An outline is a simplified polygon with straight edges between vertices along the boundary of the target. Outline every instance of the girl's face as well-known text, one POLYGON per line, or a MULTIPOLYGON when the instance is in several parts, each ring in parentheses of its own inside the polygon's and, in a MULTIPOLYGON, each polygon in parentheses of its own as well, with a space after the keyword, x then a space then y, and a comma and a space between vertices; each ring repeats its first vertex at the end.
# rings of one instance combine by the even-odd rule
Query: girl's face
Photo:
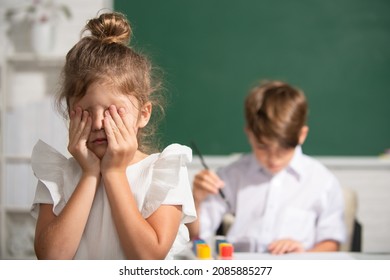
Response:
POLYGON ((71 110, 75 110, 78 106, 84 111, 88 111, 88 112, 92 119, 92 124, 91 131, 86 146, 100 158, 103 157, 107 148, 107 139, 104 127, 104 114, 110 105, 115 105, 117 109, 124 108, 126 113, 125 117, 129 119, 129 123, 131 123, 136 136, 138 129, 143 127, 148 123, 150 116, 150 111, 151 107, 149 102, 143 108, 139 108, 139 104, 137 100, 134 96, 122 94, 116 91, 111 87, 104 84, 95 83, 88 87, 86 94, 81 99, 70 102, 71 110), (143 109, 147 106, 147 110, 143 109))

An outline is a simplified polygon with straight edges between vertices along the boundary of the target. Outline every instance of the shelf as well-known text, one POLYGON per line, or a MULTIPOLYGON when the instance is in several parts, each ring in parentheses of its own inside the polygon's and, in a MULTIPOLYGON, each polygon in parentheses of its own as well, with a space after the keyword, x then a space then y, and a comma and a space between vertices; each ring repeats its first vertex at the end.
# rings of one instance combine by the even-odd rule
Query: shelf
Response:
POLYGON ((0 101, 0 259, 34 259, 33 242, 36 220, 30 215, 30 207, 35 190, 36 179, 30 166, 32 150, 28 146, 34 146, 30 141, 39 135, 32 136, 31 127, 43 126, 51 131, 55 125, 51 117, 50 109, 46 109, 51 105, 47 98, 50 93, 55 90, 57 81, 65 61, 65 54, 37 55, 33 53, 18 53, 6 56, 1 60, 0 101), (23 100, 20 104, 15 105, 14 100, 23 100), (27 108, 17 106, 25 106, 29 104, 27 108), (35 119, 35 115, 40 116, 35 119))
POLYGON ((26 155, 4 155, 4 159, 6 162, 15 163, 31 163, 31 157, 26 155))
POLYGON ((6 213, 13 214, 30 214, 30 208, 26 206, 5 206, 4 209, 6 213))
POLYGON ((38 66, 53 67, 60 67, 64 65, 65 59, 65 55, 55 54, 43 55, 39 55, 32 53, 18 53, 20 54, 15 54, 7 56, 6 59, 8 63, 13 64, 30 63, 34 63, 38 66))

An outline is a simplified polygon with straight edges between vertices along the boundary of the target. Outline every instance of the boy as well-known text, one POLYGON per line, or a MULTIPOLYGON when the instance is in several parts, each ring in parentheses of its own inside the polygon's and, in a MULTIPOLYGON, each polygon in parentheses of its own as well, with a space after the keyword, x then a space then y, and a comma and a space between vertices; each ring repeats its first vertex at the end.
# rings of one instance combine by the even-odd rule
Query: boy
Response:
POLYGON ((303 154, 300 147, 304 142, 308 133, 306 122, 308 108, 303 92, 285 83, 278 81, 270 81, 253 88, 245 101, 246 133, 252 149, 252 153, 221 169, 216 173, 205 169, 194 177, 193 192, 199 219, 189 226, 192 238, 208 239, 214 235, 225 214, 230 213, 236 217, 225 238, 241 251, 264 252, 275 254, 310 251, 337 251, 345 238, 344 209, 342 191, 336 178, 318 161, 303 154), (220 188, 224 194, 228 203, 218 193, 220 188))

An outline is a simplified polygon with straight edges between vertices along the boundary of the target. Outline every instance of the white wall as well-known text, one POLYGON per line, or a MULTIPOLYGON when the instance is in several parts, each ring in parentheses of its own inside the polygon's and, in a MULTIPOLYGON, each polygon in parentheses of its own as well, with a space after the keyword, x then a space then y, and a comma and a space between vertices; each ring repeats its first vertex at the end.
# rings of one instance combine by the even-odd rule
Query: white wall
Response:
MULTIPOLYGON (((87 20, 95 16, 100 10, 105 8, 112 9, 113 5, 112 0, 57 0, 57 3, 61 3, 66 5, 71 9, 72 16, 70 20, 61 17, 58 23, 58 30, 57 28, 53 53, 58 54, 64 54, 76 43, 79 38, 80 32, 87 20)), ((15 46, 11 41, 10 43, 5 33, 7 32, 14 33, 15 27, 4 21, 4 15, 6 10, 11 7, 16 7, 24 3, 28 3, 31 1, 21 0, 0 0, 0 55, 4 55, 7 52, 13 52, 16 50, 28 50, 29 41, 20 39, 21 45, 15 46)), ((24 26, 21 31, 24 32, 17 37, 19 38, 29 38, 29 26, 24 26)))
MULTIPOLYGON (((53 0, 58 3, 66 5, 71 11, 71 19, 62 16, 58 19, 55 31, 53 49, 44 55, 57 58, 52 68, 48 67, 41 67, 35 63, 33 59, 21 59, 21 62, 10 62, 9 57, 19 58, 31 53, 30 32, 30 24, 25 23, 21 25, 20 21, 9 22, 5 21, 5 12, 10 8, 20 7, 32 2, 32 0, 0 0, 0 61, 8 61, 0 64, 0 70, 11 74, 2 77, 7 77, 6 81, 0 79, 1 94, 7 98, 1 98, 0 102, 6 102, 7 108, 7 118, 4 129, 5 153, 18 154, 30 154, 32 141, 40 133, 34 126, 34 120, 46 116, 40 124, 43 129, 50 127, 63 131, 63 126, 57 124, 61 121, 59 116, 54 111, 52 99, 58 88, 58 77, 66 54, 69 50, 80 38, 80 33, 89 18, 95 17, 101 9, 112 9, 112 0, 53 0), (11 132, 15 130, 18 124, 26 123, 26 118, 30 124, 23 133, 16 134, 11 132), (21 137, 13 137, 17 134, 21 137)), ((63 140, 63 133, 59 132, 48 135, 42 134, 49 142, 62 152, 67 150, 63 140)), ((50 61, 41 63, 54 63, 50 61)))

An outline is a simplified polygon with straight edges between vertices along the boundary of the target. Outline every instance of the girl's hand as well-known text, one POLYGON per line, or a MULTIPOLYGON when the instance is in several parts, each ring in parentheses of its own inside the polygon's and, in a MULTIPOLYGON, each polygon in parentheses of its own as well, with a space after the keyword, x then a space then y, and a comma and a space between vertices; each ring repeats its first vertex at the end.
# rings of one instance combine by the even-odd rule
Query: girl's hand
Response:
POLYGON ((302 243, 299 242, 294 240, 288 239, 280 239, 282 240, 277 240, 271 243, 268 247, 268 251, 272 254, 277 254, 294 253, 303 252, 305 251, 302 243))
POLYGON ((116 105, 111 105, 107 111, 105 111, 104 122, 104 127, 108 143, 107 149, 102 159, 101 168, 102 173, 109 172, 125 172, 127 167, 133 159, 138 148, 137 133, 135 124, 131 123, 130 119, 124 107, 117 109, 116 105))
POLYGON ((92 120, 87 111, 83 111, 80 107, 77 107, 76 110, 72 110, 70 114, 69 139, 68 150, 77 161, 80 165, 84 173, 88 173, 96 175, 99 175, 100 171, 100 160, 92 151, 87 148, 87 143, 91 130, 92 120))

